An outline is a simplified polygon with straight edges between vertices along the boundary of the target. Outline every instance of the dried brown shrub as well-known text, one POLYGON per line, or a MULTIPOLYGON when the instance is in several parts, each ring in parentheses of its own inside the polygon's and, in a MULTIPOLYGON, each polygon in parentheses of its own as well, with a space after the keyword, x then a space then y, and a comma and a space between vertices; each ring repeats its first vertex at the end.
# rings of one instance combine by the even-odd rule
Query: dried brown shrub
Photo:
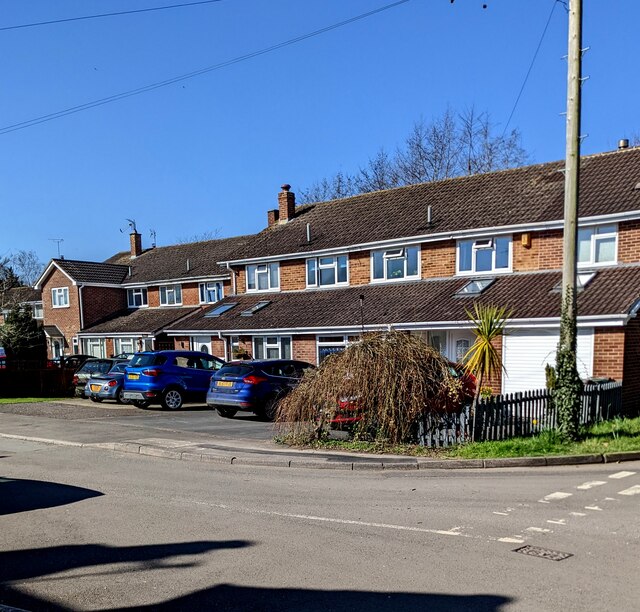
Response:
POLYGON ((360 341, 349 346, 342 352, 328 356, 317 370, 306 373, 299 386, 280 402, 276 421, 279 429, 291 441, 307 441, 321 435, 324 428, 331 420, 337 409, 341 399, 351 398, 362 407, 362 420, 354 425, 353 436, 368 437, 392 443, 401 443, 413 440, 417 419, 425 413, 444 410, 460 395, 460 382, 451 372, 448 360, 420 338, 403 332, 390 332, 366 334, 360 341))

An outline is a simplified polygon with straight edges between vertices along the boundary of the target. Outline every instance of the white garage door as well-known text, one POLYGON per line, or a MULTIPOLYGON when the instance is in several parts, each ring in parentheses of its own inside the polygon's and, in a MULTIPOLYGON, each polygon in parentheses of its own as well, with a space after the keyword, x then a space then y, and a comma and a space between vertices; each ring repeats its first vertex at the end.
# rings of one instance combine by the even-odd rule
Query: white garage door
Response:
MULTIPOLYGON (((528 330, 512 330, 504 336, 503 345, 503 362, 507 372, 503 374, 503 393, 511 393, 532 390, 542 389, 546 388, 545 369, 546 364, 555 365, 556 351, 559 338, 559 331, 546 329, 530 329, 528 330)), ((594 336, 592 328, 578 330, 577 357, 579 375, 584 379, 592 376, 593 366, 593 354, 594 336)))

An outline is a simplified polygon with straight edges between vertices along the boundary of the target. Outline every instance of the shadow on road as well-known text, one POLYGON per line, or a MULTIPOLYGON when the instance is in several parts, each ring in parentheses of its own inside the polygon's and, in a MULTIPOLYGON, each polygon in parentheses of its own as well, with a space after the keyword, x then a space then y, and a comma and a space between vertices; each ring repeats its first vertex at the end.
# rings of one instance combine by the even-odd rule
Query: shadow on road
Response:
POLYGON ((4 515, 21 512, 64 505, 103 495, 102 493, 94 490, 52 482, 21 479, 4 478, 0 476, 0 515, 4 515))

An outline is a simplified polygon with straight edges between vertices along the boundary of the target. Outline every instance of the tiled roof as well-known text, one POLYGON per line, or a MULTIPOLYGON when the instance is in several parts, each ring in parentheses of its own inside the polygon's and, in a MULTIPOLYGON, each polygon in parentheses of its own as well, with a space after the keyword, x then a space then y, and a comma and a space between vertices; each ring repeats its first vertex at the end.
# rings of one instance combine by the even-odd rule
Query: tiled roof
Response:
POLYGON ((80 333, 101 333, 105 334, 116 333, 144 333, 155 334, 183 317, 190 315, 199 309, 198 307, 190 308, 179 307, 173 308, 166 308, 142 308, 135 310, 121 311, 110 318, 85 329, 80 333))
POLYGON ((11 304, 31 302, 38 302, 42 301, 42 291, 29 287, 15 287, 4 292, 3 301, 4 305, 11 304))
MULTIPOLYGON (((559 317, 561 296, 554 288, 561 280, 561 272, 500 275, 480 296, 459 297, 455 294, 471 279, 455 277, 449 279, 357 286, 343 289, 251 294, 232 296, 171 326, 169 331, 209 331, 349 327, 361 325, 360 296, 364 296, 363 309, 365 325, 384 325, 423 322, 429 323, 467 321, 466 309, 471 309, 474 301, 502 306, 510 310, 512 319, 547 318, 559 317), (217 317, 206 317, 205 314, 221 304, 237 302, 237 306, 217 317), (271 300, 270 304, 251 316, 241 316, 241 312, 263 300, 271 300)), ((579 316, 625 315, 629 313, 640 296, 640 266, 627 266, 600 270, 578 297, 579 316)))
MULTIPOLYGON (((232 248, 224 260, 245 259, 319 250, 414 236, 490 227, 561 220, 563 216, 564 162, 552 162, 531 166, 414 185, 359 195, 345 199, 297 207, 295 218, 287 223, 267 228, 246 242, 234 256, 232 248), (432 224, 427 223, 428 206, 432 207, 432 224), (307 242, 306 224, 310 224, 311 241, 307 242)), ((640 210, 640 190, 635 187, 640 181, 640 147, 583 157, 581 161, 580 190, 580 217, 640 210)))
POLYGON ((109 263, 93 262, 63 259, 54 259, 55 264, 76 282, 83 283, 116 284, 122 283, 128 271, 128 267, 121 265, 116 265, 109 263))
POLYGON ((125 278, 123 282, 128 283, 145 283, 170 279, 200 278, 210 276, 229 275, 229 270, 216 262, 228 259, 238 251, 243 251, 249 237, 245 236, 151 248, 145 251, 139 256, 132 259, 129 251, 119 253, 107 260, 107 264, 118 264, 131 267, 132 275, 125 278), (187 259, 190 263, 187 270, 187 259))

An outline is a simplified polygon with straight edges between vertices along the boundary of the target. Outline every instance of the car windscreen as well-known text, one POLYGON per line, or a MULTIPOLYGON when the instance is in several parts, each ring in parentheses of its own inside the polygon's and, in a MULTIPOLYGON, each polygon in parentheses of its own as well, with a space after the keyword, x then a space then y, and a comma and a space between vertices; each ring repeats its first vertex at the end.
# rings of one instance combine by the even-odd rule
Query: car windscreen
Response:
POLYGON ((112 365, 112 362, 108 360, 88 360, 78 371, 78 373, 88 374, 101 373, 105 373, 109 371, 112 365))
POLYGON ((130 367, 139 367, 156 366, 163 365, 167 359, 165 355, 153 354, 136 354, 131 360, 128 365, 130 367))
POLYGON ((125 372, 125 368, 129 365, 127 362, 121 362, 123 363, 118 363, 112 368, 111 373, 123 373, 125 372))
POLYGON ((218 378, 224 376, 243 377, 249 374, 253 371, 253 367, 247 365, 239 364, 229 364, 222 366, 215 375, 218 378))

